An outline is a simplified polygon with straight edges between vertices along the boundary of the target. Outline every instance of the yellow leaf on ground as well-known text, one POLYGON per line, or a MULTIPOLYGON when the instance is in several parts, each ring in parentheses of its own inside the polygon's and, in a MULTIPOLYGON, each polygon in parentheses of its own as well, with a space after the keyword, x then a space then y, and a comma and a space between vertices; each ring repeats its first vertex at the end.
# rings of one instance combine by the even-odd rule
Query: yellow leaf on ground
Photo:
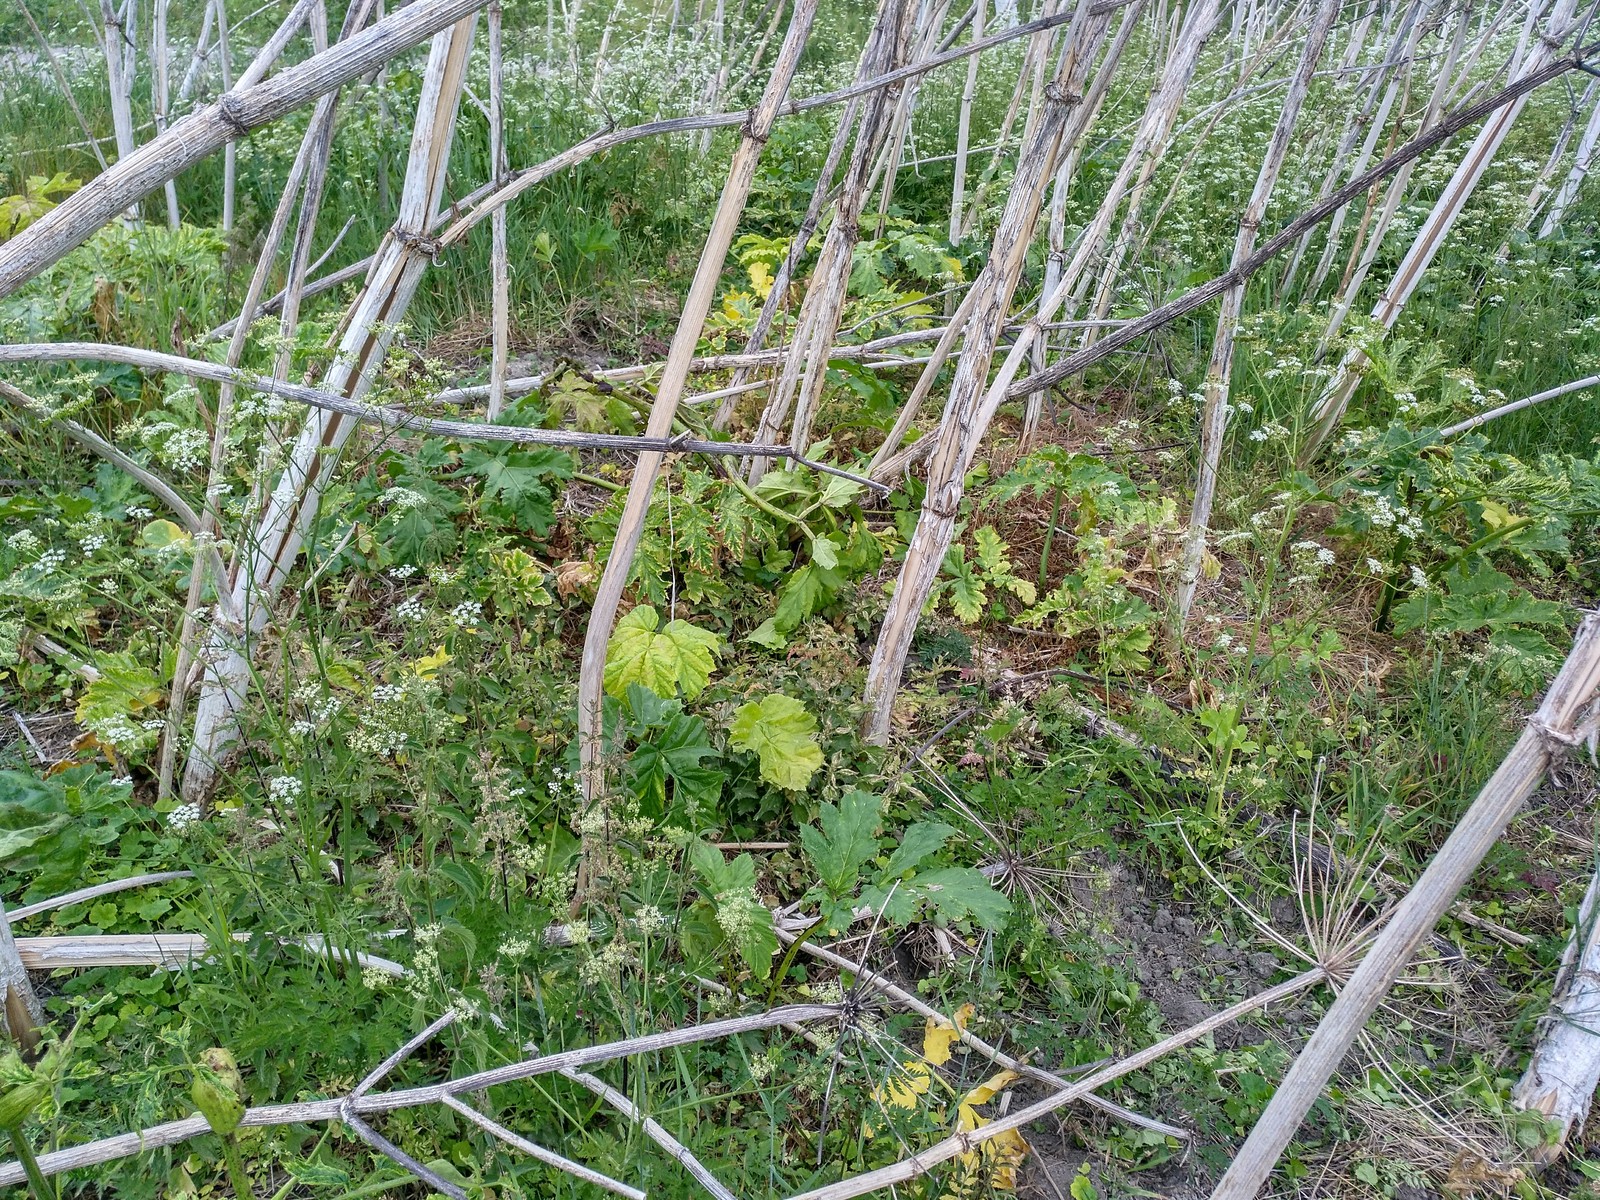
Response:
MULTIPOLYGON (((954 1189, 956 1195, 970 1194, 985 1177, 991 1189, 1012 1191, 1016 1189, 1018 1168, 1031 1148, 1017 1130, 1007 1130, 982 1142, 977 1149, 958 1156, 961 1167, 954 1189)), ((1019 1078, 1019 1072, 1001 1071, 973 1089, 959 1101, 957 1126, 960 1131, 973 1132, 989 1124, 991 1119, 978 1113, 976 1106, 990 1101, 1019 1078)))
POLYGON ((941 1066, 948 1062, 952 1053, 952 1047, 966 1027, 967 1023, 975 1013, 975 1007, 969 1003, 961 1006, 953 1015, 954 1025, 949 1024, 932 1017, 928 1019, 924 1036, 923 1056, 926 1061, 934 1066, 941 1066))
POLYGON ((925 1062, 908 1062, 874 1095, 877 1099, 891 1105, 906 1109, 916 1109, 919 1096, 928 1093, 931 1080, 931 1071, 925 1062))
POLYGON ((1021 1077, 1018 1072, 1005 1069, 971 1090, 961 1101, 963 1108, 987 1103, 1021 1077))

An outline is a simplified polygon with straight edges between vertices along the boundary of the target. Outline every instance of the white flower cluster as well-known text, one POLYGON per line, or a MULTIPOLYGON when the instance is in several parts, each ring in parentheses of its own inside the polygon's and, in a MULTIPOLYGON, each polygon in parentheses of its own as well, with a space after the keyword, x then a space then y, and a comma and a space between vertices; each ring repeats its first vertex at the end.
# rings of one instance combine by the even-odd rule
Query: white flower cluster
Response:
POLYGON ((1290 584, 1315 582, 1319 577, 1323 568, 1332 565, 1336 562, 1336 556, 1334 551, 1313 540, 1303 540, 1295 543, 1290 547, 1292 565, 1294 573, 1289 579, 1290 584))
POLYGON ((622 940, 614 940, 591 954, 579 967, 580 980, 584 983, 593 986, 615 979, 628 964, 631 958, 628 946, 622 940))
POLYGON ((1368 517, 1374 527, 1386 529, 1392 527, 1399 536, 1414 540, 1421 536, 1424 528, 1420 516, 1411 513, 1405 505, 1392 502, 1384 495, 1373 493, 1364 493, 1368 517))
POLYGON ((532 942, 526 937, 515 935, 503 939, 499 948, 499 956, 514 961, 528 957, 532 950, 532 942))
POLYGON ((1298 557, 1305 557, 1316 562, 1320 566, 1332 565, 1336 560, 1336 555, 1333 550, 1311 540, 1304 540, 1294 544, 1291 551, 1298 557))
POLYGON ((719 893, 716 897, 716 920, 729 940, 737 943, 760 923, 767 912, 752 888, 719 893))
POLYGON ((268 793, 273 801, 281 805, 289 805, 299 800, 304 793, 304 782, 295 776, 277 776, 268 781, 268 793))
POLYGON ((86 724, 98 739, 118 748, 125 753, 138 748, 141 742, 147 740, 147 732, 143 730, 128 717, 122 714, 114 714, 107 717, 88 721, 86 724))
POLYGON ((481 602, 473 601, 464 601, 451 609, 450 618, 453 625, 460 628, 469 628, 475 625, 482 618, 483 606, 481 602))
POLYGON ((429 503, 429 498, 424 494, 415 490, 396 485, 385 490, 380 497, 380 503, 396 512, 402 512, 425 506, 429 503))
POLYGON ((37 553, 40 549, 42 544, 38 536, 31 530, 23 529, 11 535, 6 539, 8 547, 20 554, 28 555, 37 553))
POLYGON ((404 749, 413 731, 421 725, 422 719, 418 710, 431 694, 437 694, 437 686, 414 677, 409 687, 395 684, 378 685, 372 691, 369 704, 359 712, 357 727, 350 736, 350 746, 356 753, 380 757, 392 757, 404 749))
POLYGON ((1270 422, 1251 431, 1248 436, 1250 440, 1260 443, 1271 441, 1286 441, 1290 436, 1290 430, 1280 423, 1275 421, 1270 422))
POLYGON ((394 608, 394 613, 397 618, 408 623, 420 623, 424 621, 427 615, 426 609, 419 597, 413 596, 404 600, 394 608))
POLYGON ((415 575, 418 569, 415 564, 401 564, 389 569, 388 573, 391 578, 397 581, 403 581, 415 575))
POLYGON ((635 913, 635 920, 638 930, 646 937, 652 936, 665 928, 667 923, 665 918, 658 906, 646 904, 639 906, 635 913))
POLYGON ((292 697, 293 701, 303 707, 308 715, 296 720, 291 724, 290 731, 293 736, 306 737, 315 733, 338 713, 342 707, 341 701, 331 696, 323 697, 317 683, 308 682, 297 688, 292 697))
POLYGON ((201 807, 195 803, 180 804, 166 815, 166 821, 168 826, 174 833, 185 834, 201 821, 201 807))
POLYGON ((204 430, 170 426, 172 431, 157 453, 162 462, 176 471, 183 472, 196 470, 206 461, 209 449, 209 440, 204 430))

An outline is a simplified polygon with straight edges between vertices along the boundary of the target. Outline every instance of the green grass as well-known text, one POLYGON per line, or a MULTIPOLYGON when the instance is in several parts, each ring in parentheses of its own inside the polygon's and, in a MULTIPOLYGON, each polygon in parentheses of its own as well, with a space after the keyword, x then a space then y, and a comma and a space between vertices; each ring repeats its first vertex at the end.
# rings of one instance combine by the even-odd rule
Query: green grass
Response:
MULTIPOLYGON (((36 421, 0 429, 0 688, 72 771, 46 776, 23 741, 1 749, 0 817, 30 831, 41 806, 64 819, 0 860, 0 891, 12 906, 91 881, 184 866, 197 877, 35 917, 21 933, 201 931, 215 953, 179 973, 99 968, 49 980, 51 1022, 79 1029, 63 1090, 28 1125, 35 1146, 71 1144, 187 1115, 194 1064, 213 1045, 236 1054, 253 1104, 338 1095, 448 1006, 464 1018, 394 1074, 395 1086, 695 1020, 834 995, 852 982, 800 955, 775 985, 765 942, 750 942, 742 859, 696 867, 694 840, 783 843, 748 859, 758 898, 815 913, 870 895, 920 822, 950 826, 926 860, 899 871, 902 901, 923 878, 1013 854, 1030 884, 991 922, 919 899, 844 948, 950 1010, 975 1003, 974 1031, 1055 1067, 1124 1054, 1280 976, 1250 966, 1270 945, 1212 877, 1299 939, 1291 823, 1316 814, 1352 850, 1372 840, 1398 890, 1414 880, 1509 746, 1597 578, 1594 397, 1581 394, 1505 420, 1442 451, 1421 434, 1476 409, 1460 379, 1510 399, 1596 372, 1594 191, 1589 189, 1559 237, 1496 256, 1568 105, 1554 91, 1537 96, 1357 396, 1349 427, 1369 432, 1301 472, 1292 456, 1330 361, 1314 361, 1327 309, 1296 292, 1277 302, 1281 263, 1250 284, 1218 514, 1216 568, 1184 638, 1171 634, 1172 557, 1191 484, 1195 414, 1215 317, 1205 309, 1072 383, 1054 439, 1093 462, 1095 487, 1051 504, 1061 461, 1023 462, 1002 434, 982 456, 961 511, 964 581, 987 588, 971 612, 944 599, 920 632, 894 746, 866 748, 856 734, 865 665, 921 492, 912 480, 881 505, 857 494, 819 510, 821 482, 802 472, 755 504, 700 463, 675 462, 653 508, 629 597, 718 637, 706 690, 666 704, 613 695, 612 823, 588 826, 573 780, 577 659, 596 577, 614 537, 626 459, 479 451, 429 438, 355 445, 324 502, 306 561, 268 633, 218 812, 189 827, 154 795, 155 748, 189 568, 152 498, 36 421), (820 765, 801 788, 785 788, 731 730, 742 707, 778 692, 804 706, 820 765), (545 930, 568 920, 582 831, 597 845, 586 944, 547 945, 545 930), (307 936, 401 960, 413 974, 396 981, 297 949, 307 936), (1500 618, 1479 626, 1449 605, 1456 565, 1477 565, 1500 618), (23 645, 41 631, 108 678, 92 688, 70 661, 23 645), (1036 614, 998 581, 1009 575, 1062 591, 1036 614), (839 824, 856 788, 882 801, 869 828, 839 824), (1169 957, 1155 953, 1158 911, 1191 924, 1169 957), (1111 714, 1142 746, 1091 730, 1084 709, 1111 714), (118 748, 71 745, 80 714, 118 748), (1489 501, 1535 524, 1507 538, 1489 501), (842 566, 821 564, 815 534, 835 534, 842 566), (1416 569, 1433 605, 1408 625, 1416 569), (1010 565, 978 564, 992 526, 1010 565), (770 617, 800 612, 772 650, 770 617)), ((917 1107, 884 1109, 881 1090, 921 1044, 922 1021, 879 1010, 844 1038, 840 1060, 788 1035, 749 1035, 601 1068, 743 1195, 784 1196, 932 1142, 988 1064, 958 1056, 917 1107)), ((508 216, 515 348, 542 362, 659 360, 697 256, 736 133, 634 143, 558 175, 518 200, 508 216)), ((1510 1128, 1505 1095, 1547 991, 1588 861, 1539 809, 1517 825, 1471 884, 1473 912, 1537 939, 1516 948, 1455 919, 1441 928, 1473 970, 1400 997, 1383 1068, 1465 1120, 1510 1128)), ((304 122, 303 113, 240 144, 238 228, 220 235, 220 156, 178 180, 184 228, 109 229, 0 307, 7 339, 108 339, 196 352, 195 335, 233 315, 304 122)), ((1316 995, 1119 1082, 1112 1097, 1199 1132, 1194 1153, 1114 1123, 1073 1119, 1057 1155, 1090 1161, 1102 1196, 1200 1186, 1223 1168, 1327 998, 1316 995)), ((701 83, 641 44, 647 11, 619 12, 604 110, 590 103, 588 65, 607 13, 585 13, 576 58, 546 53, 543 9, 508 10, 508 156, 515 167, 541 162, 599 129, 692 109, 701 83)), ((1225 112, 1180 178, 1190 140, 1158 165, 1144 212, 1173 201, 1119 290, 1113 316, 1133 314, 1222 270, 1277 108, 1271 92, 1225 112)), ((948 247, 949 162, 903 171, 884 239, 870 204, 845 322, 884 332, 924 318, 875 315, 977 270, 1010 182, 1003 157, 973 239, 948 247)), ((7 372, 200 496, 211 391, 117 368, 7 372)), ((419 51, 345 97, 317 247, 354 217, 330 269, 368 254, 391 224, 422 63, 419 51)), ((1287 1195, 1327 1173, 1344 1195, 1375 1196, 1442 1173, 1392 1139, 1413 1117, 1392 1078, 1354 1065, 1298 1138, 1277 1183, 1287 1195)), ((421 402, 439 380, 483 375, 491 272, 486 225, 431 270, 381 385, 386 401, 421 402)), ((785 119, 766 149, 706 345, 738 349, 749 328, 757 276, 805 211, 837 113, 785 119)), ((526 1136, 663 1197, 696 1194, 677 1165, 569 1080, 547 1077, 492 1092, 487 1110, 526 1136)), ((293 1125, 242 1142, 259 1195, 400 1194, 396 1170, 339 1131, 293 1125)), ((0 70, 0 198, 39 175, 95 173, 53 79, 9 61, 0 70)), ((500 1194, 589 1194, 429 1106, 386 1117, 385 1137, 500 1194)), ((205 1137, 70 1179, 67 1194, 151 1197, 225 1188, 221 1141, 205 1137)), ((840 460, 874 445, 912 379, 834 367, 821 422, 840 460)), ((1115 88, 1067 196, 1068 238, 1092 216, 1145 97, 1115 88)), ((863 4, 829 4, 803 62, 797 95, 848 80, 872 14, 863 4)), ((264 411, 241 412, 228 461, 227 537, 244 537, 238 505, 279 433, 264 411)), ((933 75, 918 99, 914 152, 948 155, 964 69, 933 75)), ((466 196, 488 176, 487 123, 469 104, 457 126, 446 201, 466 196)), ((1012 45, 980 71, 973 144, 995 137, 1022 57, 1012 45)), ((1292 158, 1267 228, 1312 202, 1332 146, 1317 138, 1292 158)), ((574 377, 514 407, 518 422, 551 425, 604 406, 574 377)), ((74 93, 95 128, 109 129, 104 73, 89 56, 74 93)), ((1418 168, 1404 218, 1413 227, 1448 176, 1448 155, 1418 168)), ((1403 230, 1385 241, 1354 313, 1366 312, 1407 246, 1403 230)), ((299 350, 309 365, 343 300, 309 304, 299 350)), ((48 29, 63 45, 90 46, 75 7, 50 6, 48 29)), ((1184 119, 1229 91, 1233 75, 1205 73, 1184 119)), ((1319 80, 1309 112, 1342 114, 1352 92, 1319 80)), ((28 49, 32 35, 5 11, 0 46, 28 49)), ((274 330, 264 322, 246 361, 266 362, 274 330)), ((237 36, 255 45, 274 17, 260 13, 237 36)), ((193 40, 199 13, 183 11, 173 36, 193 40)), ((1036 245, 1019 304, 1043 276, 1036 245)), ((753 101, 761 73, 724 106, 753 101)))

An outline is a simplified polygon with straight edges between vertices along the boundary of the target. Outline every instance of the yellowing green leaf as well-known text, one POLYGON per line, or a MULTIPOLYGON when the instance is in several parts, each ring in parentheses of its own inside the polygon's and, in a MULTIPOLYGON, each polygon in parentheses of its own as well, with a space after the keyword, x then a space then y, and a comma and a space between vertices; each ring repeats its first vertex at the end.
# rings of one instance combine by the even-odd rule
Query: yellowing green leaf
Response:
POLYGON ((978 561, 989 574, 998 575, 1009 573, 1011 565, 1006 545, 993 525, 983 527, 976 532, 975 539, 978 561))
POLYGON ((824 760, 815 736, 816 722, 800 701, 781 694, 770 694, 759 702, 749 702, 737 709, 730 730, 730 743, 734 748, 758 753, 762 779, 789 790, 803 790, 824 760))
POLYGON ((411 665, 417 676, 424 680, 431 680, 435 678, 441 668, 452 661, 452 656, 447 653, 442 643, 435 651, 412 661, 411 665))
MULTIPOLYGON (((1017 1071, 1003 1070, 973 1089, 960 1102, 963 1110, 969 1110, 974 1106, 986 1103, 993 1099, 1002 1091, 1021 1077, 1017 1071)), ((976 1124, 966 1124, 963 1117, 962 1129, 977 1128, 976 1124)))
POLYGON ((967 624, 975 623, 981 618, 987 597, 982 583, 970 576, 953 578, 950 583, 950 600, 952 609, 959 620, 967 624))
POLYGON ((691 700, 704 689, 714 668, 714 653, 720 643, 719 636, 680 619, 671 621, 661 628, 659 615, 653 607, 641 606, 630 611, 619 622, 608 644, 603 677, 605 692, 619 699, 625 697, 628 685, 637 683, 663 698, 674 697, 680 689, 691 700))
POLYGON ((1498 530, 1516 519, 1507 507, 1491 499, 1484 499, 1479 502, 1484 523, 1491 531, 1498 530))
POLYGON ((157 549, 162 549, 178 543, 187 543, 190 539, 189 534, 172 520, 158 519, 149 522, 141 530, 140 539, 142 544, 157 549))

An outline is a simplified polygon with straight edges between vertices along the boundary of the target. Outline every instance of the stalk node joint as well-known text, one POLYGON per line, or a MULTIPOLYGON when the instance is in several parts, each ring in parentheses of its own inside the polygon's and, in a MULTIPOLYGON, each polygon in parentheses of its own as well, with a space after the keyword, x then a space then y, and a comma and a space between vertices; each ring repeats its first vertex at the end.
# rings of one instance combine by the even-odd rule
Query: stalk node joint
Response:
POLYGON ((241 103, 236 95, 229 93, 219 99, 217 107, 218 115, 236 137, 242 137, 251 132, 252 126, 244 117, 241 103))
POLYGON ((404 230, 397 227, 394 232, 395 239, 405 248, 427 257, 432 263, 437 263, 444 246, 442 239, 429 236, 423 232, 404 230))

